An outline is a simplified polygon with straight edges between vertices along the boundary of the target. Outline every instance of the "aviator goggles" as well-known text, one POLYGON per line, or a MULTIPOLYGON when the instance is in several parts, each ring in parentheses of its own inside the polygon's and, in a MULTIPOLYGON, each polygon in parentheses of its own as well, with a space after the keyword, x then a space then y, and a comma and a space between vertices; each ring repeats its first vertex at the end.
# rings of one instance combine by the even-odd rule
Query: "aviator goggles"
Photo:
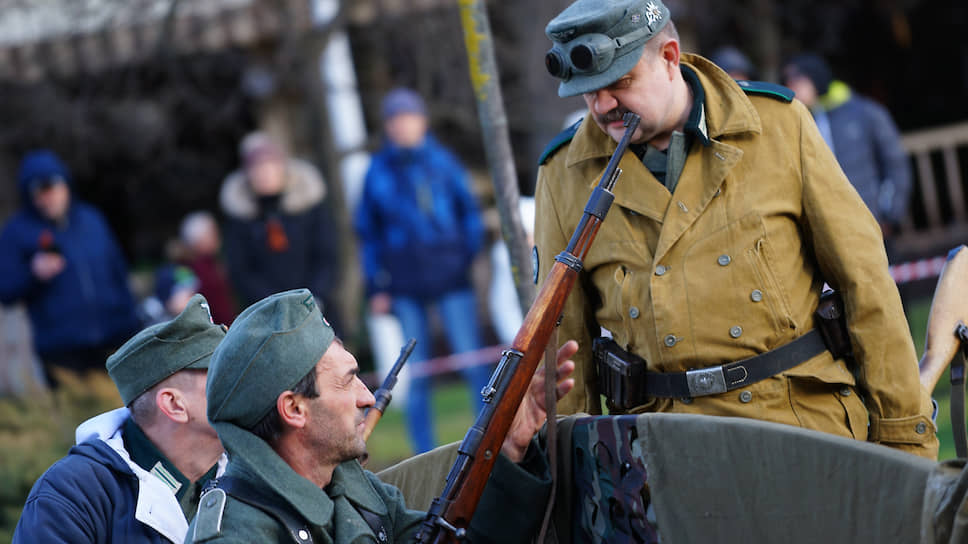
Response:
POLYGON ((608 69, 616 57, 623 54, 622 49, 628 49, 639 44, 639 40, 652 34, 653 30, 647 24, 625 35, 613 38, 603 34, 596 33, 584 34, 570 41, 566 44, 556 43, 550 51, 545 55, 545 64, 548 71, 552 76, 565 80, 569 79, 574 73, 585 74, 594 74, 603 72, 608 69))

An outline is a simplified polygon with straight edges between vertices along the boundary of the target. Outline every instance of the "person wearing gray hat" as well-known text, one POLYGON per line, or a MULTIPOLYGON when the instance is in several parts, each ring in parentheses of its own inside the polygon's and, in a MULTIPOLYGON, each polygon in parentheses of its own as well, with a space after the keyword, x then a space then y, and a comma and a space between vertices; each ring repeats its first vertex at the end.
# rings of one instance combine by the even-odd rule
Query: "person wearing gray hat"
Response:
MULTIPOLYGON (((202 498, 198 514, 189 528, 186 542, 280 542, 294 536, 301 542, 411 541, 426 514, 406 508, 399 491, 363 469, 358 460, 366 451, 363 435, 365 410, 374 404, 373 396, 358 376, 359 367, 353 355, 346 350, 322 315, 310 290, 302 289, 273 294, 241 312, 212 358, 207 385, 208 415, 231 459, 225 473, 202 498)), ((543 375, 538 372, 504 445, 491 479, 513 484, 489 487, 478 510, 501 516, 500 524, 481 516, 478 526, 487 528, 487 536, 471 527, 471 541, 507 542, 510 535, 531 534, 539 523, 551 484, 546 462, 531 438, 543 421, 543 375)), ((574 384, 567 378, 574 366, 567 360, 577 347, 573 342, 558 353, 559 398, 574 384)))
POLYGON ((559 79, 560 96, 582 96, 590 111, 583 121, 556 137, 541 156, 536 192, 536 278, 544 278, 583 215, 583 206, 624 133, 623 114, 633 112, 642 118, 621 161, 612 210, 601 227, 563 312, 560 337, 578 340, 576 390, 559 404, 562 411, 600 413, 604 394, 613 411, 687 412, 768 420, 880 443, 929 458, 938 454, 930 397, 920 386, 914 348, 895 283, 890 278, 880 229, 823 140, 807 108, 786 87, 760 82, 736 81, 706 58, 682 52, 671 14, 661 0, 577 0, 547 24, 545 31, 552 44, 544 60, 550 74, 559 79), (838 288, 845 305, 843 324, 849 331, 849 346, 826 345, 813 320, 825 282, 838 288), (612 337, 595 343, 600 358, 593 357, 591 332, 605 329, 612 337), (610 386, 640 374, 643 380, 627 389, 610 386), (624 363, 596 369, 595 359, 624 363))
POLYGON ((145 543, 182 543, 205 483, 223 471, 227 460, 216 432, 206 419, 205 377, 213 352, 225 334, 225 328, 212 322, 206 299, 196 294, 178 316, 167 322, 148 327, 131 338, 108 359, 106 366, 126 406, 93 418, 81 424, 76 431, 77 444, 66 457, 53 465, 33 486, 12 539, 16 543, 54 542, 145 543))

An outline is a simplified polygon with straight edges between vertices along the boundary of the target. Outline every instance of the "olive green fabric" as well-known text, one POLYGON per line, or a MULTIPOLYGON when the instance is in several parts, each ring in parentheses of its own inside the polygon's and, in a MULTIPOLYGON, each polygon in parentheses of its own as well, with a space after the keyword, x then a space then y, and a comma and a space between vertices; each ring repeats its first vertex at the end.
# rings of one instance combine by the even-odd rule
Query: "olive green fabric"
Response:
POLYGON ((444 487, 450 469, 457 457, 458 453, 459 442, 453 442, 415 456, 400 462, 377 473, 380 480, 399 488, 408 507, 415 509, 427 509, 433 500, 440 495, 444 487))
POLYGON ((782 542, 786 544, 826 542, 918 542, 922 502, 927 478, 936 463, 896 450, 803 429, 752 420, 681 414, 651 414, 639 416, 637 433, 645 451, 649 486, 662 542, 782 542))
POLYGON ((558 93, 562 97, 573 96, 608 86, 629 71, 637 63, 646 42, 664 27, 669 22, 669 11, 661 0, 577 0, 546 25, 545 33, 558 49, 562 49, 564 61, 568 61, 569 42, 587 35, 603 35, 611 40, 612 44, 619 46, 610 62, 593 71, 585 72, 573 72, 560 83, 558 93))
POLYGON ((220 433, 220 438, 225 442, 218 424, 226 421, 245 429, 250 429, 274 407, 278 395, 293 386, 314 368, 334 339, 333 329, 323 317, 312 293, 306 289, 298 289, 272 295, 257 302, 246 309, 235 319, 231 328, 212 356, 207 383, 208 418, 220 433))
POLYGON ((225 328, 213 323, 207 301, 202 295, 197 294, 192 297, 184 310, 172 320, 145 328, 130 339, 106 360, 106 369, 117 387, 124 404, 128 405, 140 395, 169 376, 185 368, 198 369, 208 368, 212 354, 225 335, 225 328))

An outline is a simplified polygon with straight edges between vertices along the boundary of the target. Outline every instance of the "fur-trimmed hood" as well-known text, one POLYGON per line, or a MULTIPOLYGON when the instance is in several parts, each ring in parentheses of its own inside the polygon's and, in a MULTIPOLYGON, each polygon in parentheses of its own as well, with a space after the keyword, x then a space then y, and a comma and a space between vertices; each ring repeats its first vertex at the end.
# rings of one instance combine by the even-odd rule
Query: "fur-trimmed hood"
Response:
MULTIPOLYGON (((287 177, 280 201, 281 210, 287 214, 299 214, 308 210, 322 201, 326 194, 326 187, 317 169, 311 164, 303 160, 290 158, 287 162, 287 177)), ((222 186, 219 199, 221 207, 226 214, 236 219, 249 220, 257 218, 259 214, 258 198, 252 191, 245 174, 244 170, 236 170, 228 176, 222 186)))

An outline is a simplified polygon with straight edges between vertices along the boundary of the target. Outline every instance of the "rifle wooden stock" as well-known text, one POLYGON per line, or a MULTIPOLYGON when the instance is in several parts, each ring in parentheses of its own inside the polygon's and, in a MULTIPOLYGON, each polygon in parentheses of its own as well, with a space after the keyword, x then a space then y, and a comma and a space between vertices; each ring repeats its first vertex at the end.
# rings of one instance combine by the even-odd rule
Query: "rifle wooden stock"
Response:
POLYGON ((509 430, 561 315, 566 300, 574 285, 586 254, 611 204, 613 197, 611 190, 620 172, 618 164, 639 121, 638 116, 628 113, 625 118, 627 128, 598 185, 590 197, 584 213, 566 249, 558 256, 511 346, 504 354, 483 393, 485 404, 473 426, 469 429, 458 449, 458 456, 450 471, 443 493, 433 501, 417 538, 418 542, 457 542, 463 539, 509 430))
POLYGON ((961 343, 955 332, 959 321, 968 325, 968 247, 963 245, 951 251, 940 275, 933 298, 926 330, 925 349, 919 364, 920 381, 929 393, 933 391, 940 378, 957 352, 961 343))

